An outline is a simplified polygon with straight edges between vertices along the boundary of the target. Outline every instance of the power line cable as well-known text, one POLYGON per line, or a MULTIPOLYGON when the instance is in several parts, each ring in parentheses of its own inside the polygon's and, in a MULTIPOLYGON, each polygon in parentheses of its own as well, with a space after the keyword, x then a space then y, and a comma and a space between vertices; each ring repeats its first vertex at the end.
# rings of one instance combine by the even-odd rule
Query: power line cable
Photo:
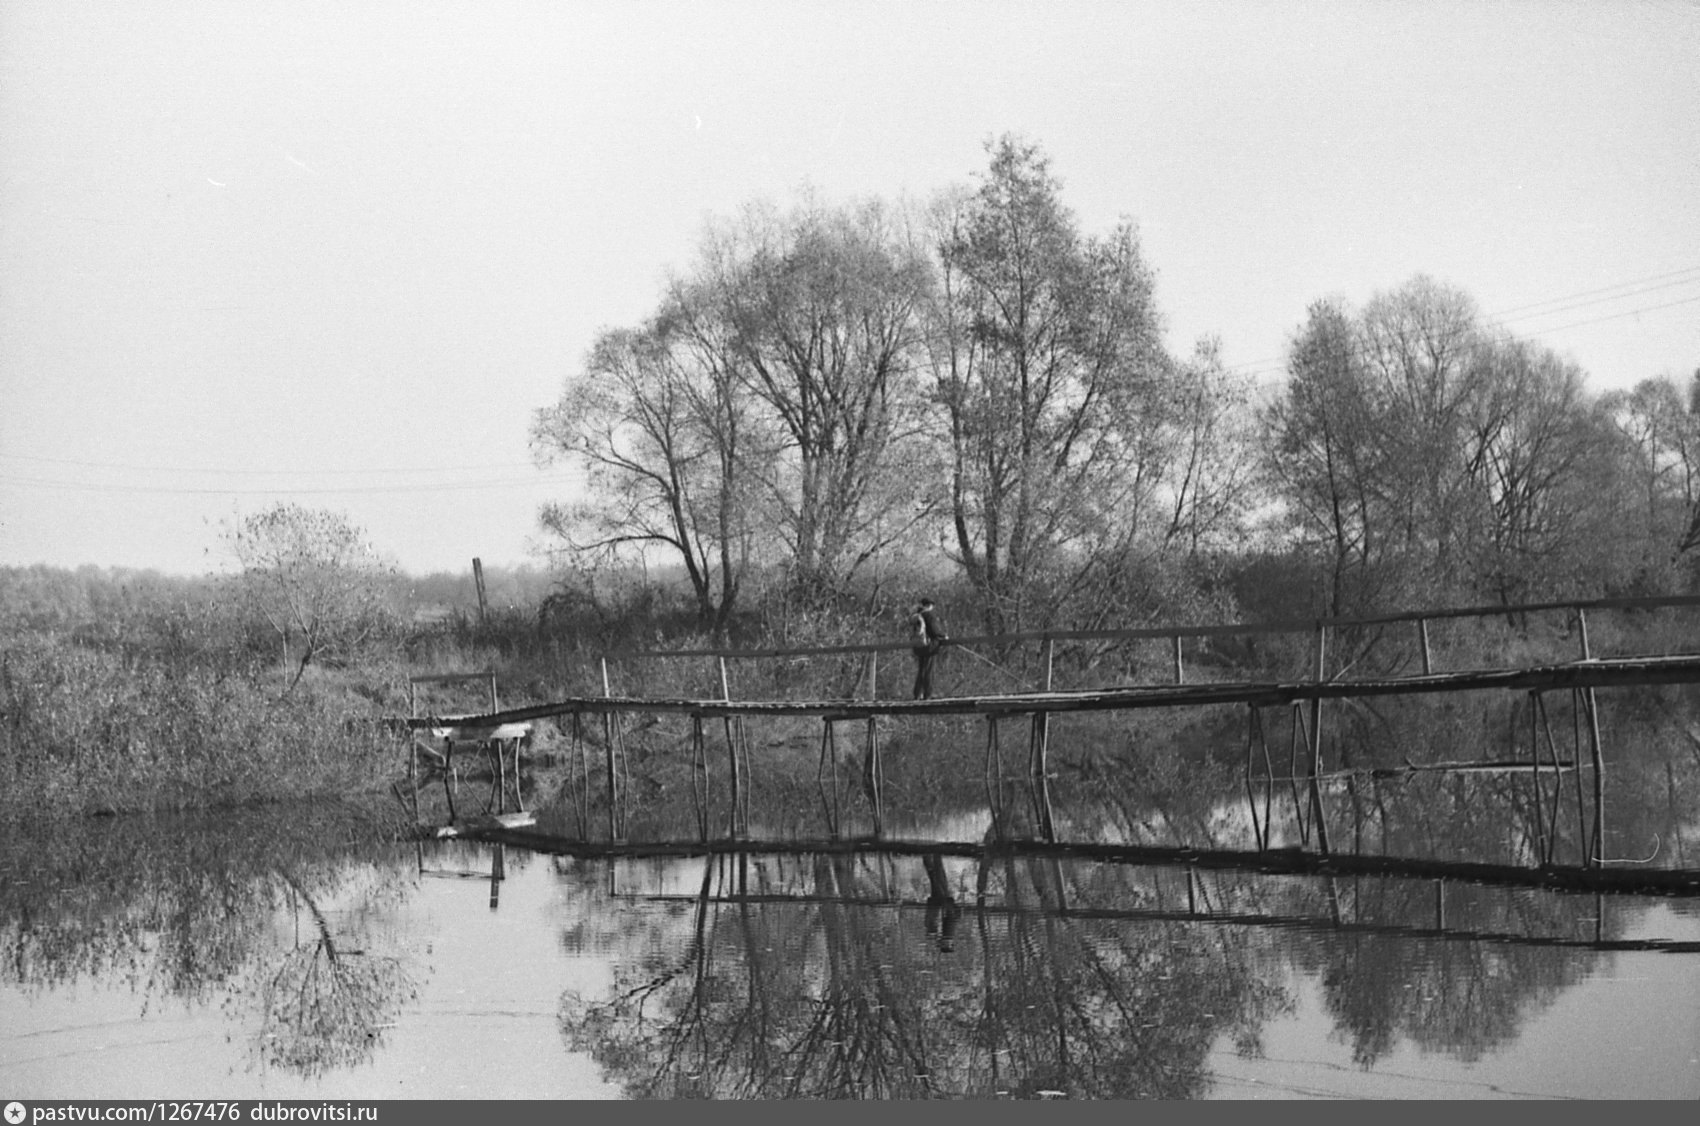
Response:
MULTIPOLYGON (((1491 312, 1485 316, 1495 322, 1528 320, 1638 296, 1673 287, 1700 283, 1700 266, 1693 266, 1517 306, 1491 312), (1541 314, 1528 311, 1555 305, 1541 314)), ((1698 297, 1622 311, 1603 317, 1527 331, 1524 335, 1537 336, 1692 302, 1698 297)), ((1260 358, 1223 366, 1225 371, 1241 373, 1253 378, 1284 371, 1287 357, 1283 355, 1260 358)))
MULTIPOLYGON (((1564 296, 1512 307, 1500 310, 1493 315, 1502 317, 1547 305, 1567 302, 1574 299, 1634 287, 1653 282, 1664 282, 1668 279, 1689 275, 1700 275, 1700 266, 1692 266, 1686 268, 1632 280, 1564 296)), ((1666 282, 1666 284, 1683 284, 1680 282, 1666 282)))
POLYGON ((1532 312, 1525 312, 1509 317, 1499 314, 1494 319, 1500 324, 1538 319, 1570 312, 1595 305, 1637 297, 1674 287, 1694 285, 1700 282, 1700 276, 1693 278, 1664 283, 1607 297, 1599 297, 1532 312))
POLYGON ((1700 294, 1695 296, 1672 301, 1657 305, 1628 310, 1591 319, 1535 331, 1528 335, 1541 335, 1608 321, 1655 311, 1700 301, 1700 294))
MULTIPOLYGON (((1642 306, 1601 316, 1538 329, 1524 331, 1521 336, 1538 338, 1555 334, 1571 329, 1675 307, 1700 301, 1700 294, 1654 305, 1642 306)), ((1271 357, 1261 361, 1248 361, 1247 364, 1256 363, 1265 365, 1241 371, 1235 369, 1248 365, 1236 365, 1232 368, 1224 368, 1245 379, 1254 380, 1263 376, 1285 373, 1287 362, 1286 357, 1271 357)), ((1368 353, 1359 349, 1360 356, 1368 353)))

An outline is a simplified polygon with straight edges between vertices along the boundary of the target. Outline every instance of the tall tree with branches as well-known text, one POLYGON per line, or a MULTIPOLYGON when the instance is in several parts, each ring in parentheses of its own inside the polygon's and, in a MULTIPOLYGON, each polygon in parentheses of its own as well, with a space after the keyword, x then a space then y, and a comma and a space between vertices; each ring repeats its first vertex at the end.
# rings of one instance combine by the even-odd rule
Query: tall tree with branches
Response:
POLYGON ((781 448, 766 468, 775 526, 787 549, 792 590, 811 596, 836 593, 880 550, 901 536, 923 516, 913 468, 920 415, 917 405, 918 308, 929 286, 928 262, 909 239, 900 215, 878 200, 830 207, 809 196, 786 212, 764 203, 748 207, 735 221, 712 228, 691 283, 675 291, 692 321, 728 341, 733 369, 762 404, 781 448))
POLYGON ((988 145, 990 164, 974 192, 945 199, 936 216, 939 285, 929 318, 933 391, 943 417, 951 458, 949 494, 955 557, 982 596, 989 629, 1020 628, 1040 587, 1076 577, 1104 536, 1124 535, 1152 484, 1152 461, 1170 365, 1161 347, 1151 273, 1143 261, 1134 230, 1126 222, 1102 239, 1082 235, 1038 146, 1007 136, 988 145))
POLYGON ((584 468, 590 497, 576 504, 550 504, 540 513, 541 523, 577 557, 618 557, 623 551, 659 545, 678 560, 688 579, 702 628, 723 633, 736 607, 752 549, 752 495, 764 450, 753 403, 729 364, 728 348, 717 327, 693 317, 687 304, 669 300, 658 315, 636 329, 609 329, 596 340, 582 371, 569 380, 560 400, 534 416, 532 446, 544 462, 565 458, 584 468))

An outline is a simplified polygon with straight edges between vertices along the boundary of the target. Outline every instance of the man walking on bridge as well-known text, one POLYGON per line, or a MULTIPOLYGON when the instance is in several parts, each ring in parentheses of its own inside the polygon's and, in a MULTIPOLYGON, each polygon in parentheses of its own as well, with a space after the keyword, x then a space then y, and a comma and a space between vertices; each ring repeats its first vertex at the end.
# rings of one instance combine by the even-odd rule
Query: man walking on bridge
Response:
POLYGON ((932 668, 938 652, 949 639, 934 610, 934 604, 930 598, 921 598, 911 617, 912 649, 916 662, 916 674, 912 698, 919 699, 932 699, 932 668))

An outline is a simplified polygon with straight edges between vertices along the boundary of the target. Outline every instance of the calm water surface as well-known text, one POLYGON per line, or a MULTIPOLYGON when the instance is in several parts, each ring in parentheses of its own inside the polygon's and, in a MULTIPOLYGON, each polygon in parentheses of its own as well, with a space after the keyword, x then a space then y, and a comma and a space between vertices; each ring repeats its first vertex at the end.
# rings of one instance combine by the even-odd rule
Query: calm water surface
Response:
POLYGON ((1700 954, 1620 948, 1642 940, 1700 943, 1700 903, 1572 896, 1404 880, 1328 880, 1006 857, 757 855, 658 860, 583 860, 453 842, 397 846, 349 845, 350 826, 323 812, 271 811, 215 821, 99 822, 11 836, 0 855, 0 1095, 7 1097, 553 1098, 684 1097, 1700 1097, 1700 954))

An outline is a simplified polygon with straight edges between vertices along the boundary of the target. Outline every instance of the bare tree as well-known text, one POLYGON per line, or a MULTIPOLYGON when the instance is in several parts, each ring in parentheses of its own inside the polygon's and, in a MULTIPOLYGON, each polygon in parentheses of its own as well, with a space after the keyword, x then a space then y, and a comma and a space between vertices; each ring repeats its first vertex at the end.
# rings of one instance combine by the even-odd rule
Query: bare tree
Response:
POLYGON ((1038 579, 1048 570, 1078 569, 1100 534, 1123 530, 1148 485, 1159 396, 1168 372, 1152 297, 1153 284, 1131 225, 1123 224, 1106 238, 1086 238, 1060 199, 1060 188, 1038 147, 1007 136, 989 145, 990 165, 975 192, 946 199, 936 216, 939 287, 929 312, 933 392, 944 417, 951 453, 950 502, 957 561, 983 596, 988 627, 1019 626, 1038 579))
POLYGON ((774 431, 783 437, 781 455, 769 463, 767 476, 776 528, 787 546, 793 587, 802 592, 829 593, 840 588, 879 550, 904 533, 919 517, 915 475, 905 472, 920 420, 916 391, 917 309, 929 285, 928 263, 907 237, 899 215, 878 200, 832 208, 807 195, 789 212, 759 203, 710 231, 693 278, 673 291, 681 311, 701 335, 724 339, 727 363, 764 405, 774 431))
POLYGON ((1695 372, 1686 401, 1672 375, 1644 380, 1628 391, 1611 391, 1601 397, 1596 409, 1617 437, 1623 473, 1636 500, 1617 515, 1621 532, 1633 533, 1636 555, 1635 566, 1643 581, 1659 585, 1669 580, 1656 577, 1700 547, 1700 373, 1695 372))
POLYGON ((1585 401, 1581 369, 1546 348, 1505 338, 1484 347, 1478 378, 1487 390, 1478 409, 1472 445, 1476 500, 1473 509, 1478 522, 1471 565, 1477 587, 1507 606, 1581 586, 1585 577, 1596 584, 1604 575, 1584 573, 1594 556, 1586 550, 1603 512, 1596 474, 1607 449, 1606 437, 1585 401))
POLYGON ((300 681, 310 663, 329 654, 342 654, 369 638, 384 625, 383 594, 392 568, 381 560, 364 533, 343 514, 281 502, 228 528, 226 536, 243 570, 238 580, 244 597, 278 636, 284 667, 295 664, 290 690, 300 681))
POLYGON ((1166 527, 1162 535, 1163 545, 1180 547, 1186 558, 1195 561, 1207 546, 1238 543, 1247 511, 1256 500, 1253 418, 1247 384, 1230 376, 1221 362, 1219 339, 1208 337, 1198 341, 1191 359, 1178 366, 1170 397, 1171 455, 1163 461, 1166 527))
POLYGON ((1350 314, 1336 303, 1320 302, 1311 305, 1306 322, 1290 348, 1286 393, 1266 411, 1267 451, 1272 478, 1300 539, 1327 558, 1327 612, 1339 616, 1361 602, 1374 603, 1377 586, 1387 568, 1381 476, 1386 455, 1376 442, 1376 410, 1363 373, 1356 328, 1350 314))
POLYGON ((752 401, 729 367, 712 331, 673 303, 641 328, 611 330, 598 337, 582 372, 569 381, 559 403, 536 413, 532 433, 533 447, 544 461, 568 457, 585 467, 592 498, 577 505, 547 505, 540 519, 575 555, 606 556, 637 545, 662 544, 678 558, 688 578, 703 627, 722 632, 736 606, 752 547, 751 498, 764 450, 752 401))

